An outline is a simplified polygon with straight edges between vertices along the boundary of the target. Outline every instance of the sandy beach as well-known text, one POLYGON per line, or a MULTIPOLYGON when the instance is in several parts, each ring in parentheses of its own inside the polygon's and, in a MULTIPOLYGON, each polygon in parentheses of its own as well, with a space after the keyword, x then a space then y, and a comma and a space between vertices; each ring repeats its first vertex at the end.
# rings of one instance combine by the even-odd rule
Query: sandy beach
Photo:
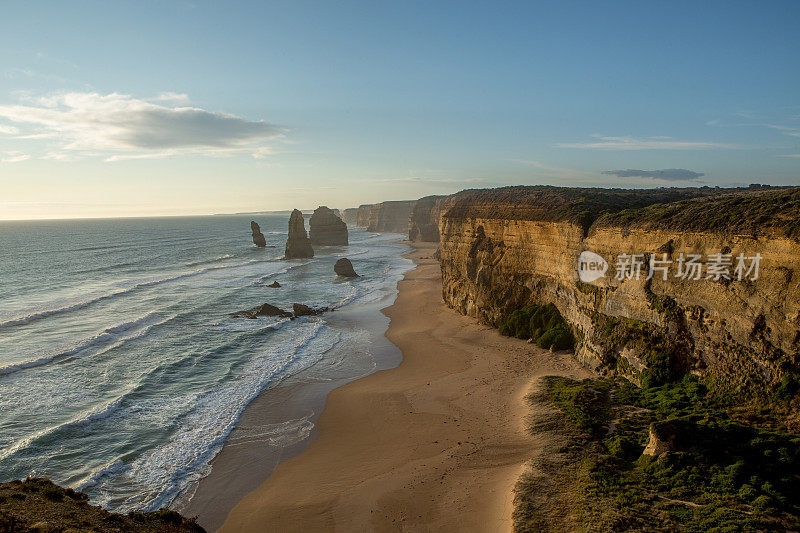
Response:
POLYGON ((543 446, 542 437, 532 436, 526 429, 525 418, 538 408, 524 401, 540 376, 554 374, 578 377, 589 375, 568 354, 543 351, 521 340, 502 337, 495 330, 454 312, 442 303, 439 264, 432 258, 435 245, 415 245, 410 256, 418 266, 400 282, 398 299, 384 313, 392 320, 385 336, 402 350, 403 359, 398 367, 377 372, 331 391, 317 423, 317 433, 305 451, 279 464, 265 482, 239 502, 229 514, 220 531, 507 531, 511 529, 513 487, 528 463, 543 446))

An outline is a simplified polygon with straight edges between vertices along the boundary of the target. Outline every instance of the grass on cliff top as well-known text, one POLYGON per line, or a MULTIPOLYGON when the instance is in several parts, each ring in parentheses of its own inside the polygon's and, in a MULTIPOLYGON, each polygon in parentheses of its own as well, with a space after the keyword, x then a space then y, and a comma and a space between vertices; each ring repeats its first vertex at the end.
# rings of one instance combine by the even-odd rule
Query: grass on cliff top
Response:
POLYGON ((800 187, 740 192, 718 196, 689 199, 672 203, 652 205, 644 208, 629 209, 605 215, 597 221, 597 225, 610 226, 635 226, 653 228, 666 228, 677 231, 704 231, 753 235, 777 233, 794 238, 800 237, 800 187))
POLYGON ((661 204, 705 196, 712 196, 733 191, 744 191, 748 189, 725 189, 706 187, 681 188, 632 189, 582 188, 546 186, 514 186, 494 189, 476 189, 459 192, 452 197, 452 206, 442 215, 446 218, 458 218, 469 216, 492 219, 536 220, 547 221, 569 221, 581 225, 586 230, 600 216, 606 213, 614 213, 628 209, 637 209, 656 204, 661 204))
POLYGON ((144 533, 169 532, 201 533, 205 530, 193 520, 182 517, 179 513, 166 509, 146 513, 134 512, 127 515, 112 513, 88 503, 88 495, 69 489, 65 489, 44 478, 31 478, 24 481, 14 481, 0 484, 0 532, 24 532, 28 531, 57 532, 67 531, 138 532, 144 533))
POLYGON ((562 530, 618 531, 797 531, 800 527, 800 435, 734 420, 716 404, 713 395, 696 378, 688 376, 679 382, 647 389, 606 379, 577 381, 559 377, 548 377, 540 397, 556 406, 559 413, 549 427, 563 438, 560 453, 543 454, 544 460, 536 467, 548 475, 527 478, 519 483, 514 528, 520 532, 562 530), (673 450, 657 458, 643 455, 651 425, 657 433, 670 435, 673 450), (550 490, 551 496, 544 505, 541 492, 550 490))

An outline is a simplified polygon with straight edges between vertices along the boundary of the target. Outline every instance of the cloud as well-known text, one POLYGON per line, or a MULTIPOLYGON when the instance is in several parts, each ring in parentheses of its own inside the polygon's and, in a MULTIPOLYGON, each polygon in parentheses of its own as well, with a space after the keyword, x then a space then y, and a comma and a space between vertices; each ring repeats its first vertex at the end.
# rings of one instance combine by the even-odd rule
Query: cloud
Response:
POLYGON ((645 178, 668 181, 690 181, 697 180, 706 174, 684 169, 643 170, 630 169, 625 170, 612 170, 602 171, 602 174, 616 176, 622 178, 630 178, 634 177, 641 178, 645 178))
POLYGON ((684 141, 679 141, 666 137, 651 137, 643 139, 639 139, 631 137, 615 137, 594 135, 598 140, 594 142, 582 143, 560 143, 555 146, 562 148, 596 149, 603 150, 694 150, 717 149, 721 148, 732 149, 738 148, 737 146, 727 144, 708 142, 684 141))
POLYGON ((778 125, 771 124, 767 124, 767 127, 774 129, 779 131, 785 135, 796 137, 800 137, 800 129, 796 128, 778 125))
POLYGON ((26 104, 12 105, 0 105, 0 117, 15 123, 27 126, 29 130, 18 137, 28 139, 53 140, 59 149, 51 153, 80 153, 85 156, 100 155, 110 160, 150 157, 167 157, 184 153, 223 156, 247 153, 255 157, 264 157, 264 142, 283 135, 284 129, 267 122, 249 120, 233 115, 188 106, 188 97, 182 94, 163 93, 151 101, 135 98, 129 95, 114 93, 103 95, 96 93, 67 93, 47 97, 26 98, 26 104))
POLYGON ((30 159, 31 156, 18 151, 8 151, 10 152, 0 153, 0 163, 15 163, 24 161, 30 159))
POLYGON ((784 155, 779 156, 781 157, 790 158, 800 158, 800 154, 788 154, 784 155))
POLYGON ((16 134, 19 132, 18 128, 11 126, 4 125, 0 125, 0 133, 7 134, 16 134))

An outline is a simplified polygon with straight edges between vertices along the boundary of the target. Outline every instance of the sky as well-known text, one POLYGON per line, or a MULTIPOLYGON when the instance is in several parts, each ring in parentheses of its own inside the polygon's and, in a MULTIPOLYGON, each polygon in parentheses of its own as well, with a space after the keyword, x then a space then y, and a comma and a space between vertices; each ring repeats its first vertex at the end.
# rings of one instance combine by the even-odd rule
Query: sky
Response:
POLYGON ((537 184, 620 187, 775 185, 800 185, 800 1, 543 2, 390 1, 269 2, 27 1, 3 0, 0 19, 0 219, 24 219, 225 213, 329 206, 342 208, 391 199, 409 199, 473 188, 537 184))

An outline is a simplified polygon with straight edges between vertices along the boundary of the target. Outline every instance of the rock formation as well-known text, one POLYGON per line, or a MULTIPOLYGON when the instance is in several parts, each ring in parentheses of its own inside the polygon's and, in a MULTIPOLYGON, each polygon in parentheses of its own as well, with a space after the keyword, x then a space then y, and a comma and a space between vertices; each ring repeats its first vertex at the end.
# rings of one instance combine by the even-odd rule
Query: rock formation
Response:
POLYGON ((345 277, 358 277, 358 274, 356 273, 350 260, 346 258, 341 258, 336 261, 334 267, 334 271, 337 275, 345 277))
POLYGON ((408 230, 409 240, 417 242, 439 242, 439 224, 441 215, 447 204, 449 197, 445 196, 428 196, 417 201, 412 208, 409 219, 409 226, 408 230))
POLYGON ((314 212, 310 219, 310 239, 312 244, 321 246, 332 245, 348 245, 348 235, 347 226, 334 211, 325 206, 320 206, 314 212))
POLYGON ((348 225, 353 225, 353 226, 357 225, 358 219, 358 208, 347 208, 343 212, 342 220, 348 225))
POLYGON ((306 232, 303 215, 298 209, 292 211, 289 222, 288 236, 285 251, 285 259, 302 258, 310 258, 314 256, 314 251, 306 232))
POLYGON ((312 308, 304 304, 294 303, 293 305, 294 317, 311 316, 318 315, 329 310, 328 307, 318 308, 319 309, 312 308))
POLYGON ((746 396, 767 394, 799 372, 796 361, 800 350, 800 187, 763 190, 697 188, 626 191, 609 189, 573 189, 549 187, 510 187, 501 189, 464 191, 449 198, 447 210, 441 213, 439 254, 445 302, 454 309, 496 326, 512 311, 530 303, 555 304, 576 336, 576 358, 603 373, 614 373, 641 384, 651 369, 706 376, 727 393, 746 396), (761 258, 757 281, 719 278, 686 279, 676 275, 680 258, 699 253, 706 268, 711 254, 730 254, 732 276, 738 254, 761 258), (608 261, 607 274, 586 284, 578 278, 578 259, 583 251, 591 251, 608 261), (616 265, 621 254, 640 254, 644 265, 640 277, 616 279, 616 265), (659 270, 647 280, 649 257, 674 262, 665 280, 659 270), (652 358, 656 351, 666 355, 666 362, 652 358))
POLYGON ((408 230, 409 216, 412 208, 417 201, 388 201, 376 204, 366 204, 359 206, 357 213, 357 226, 364 227, 369 231, 380 232, 390 232, 407 234, 408 230))
POLYGON ((263 304, 263 305, 247 310, 237 312, 230 315, 231 317, 238 318, 243 318, 254 319, 263 316, 278 316, 286 318, 292 317, 292 313, 286 311, 268 303, 263 304))
POLYGON ((267 287, 272 288, 280 288, 281 286, 281 285, 278 281, 274 281, 274 282, 268 285, 267 286, 267 287))
POLYGON ((252 234, 253 242, 257 247, 266 247, 266 242, 265 237, 261 231, 259 225, 255 221, 251 221, 250 226, 251 224, 251 230, 252 234))

